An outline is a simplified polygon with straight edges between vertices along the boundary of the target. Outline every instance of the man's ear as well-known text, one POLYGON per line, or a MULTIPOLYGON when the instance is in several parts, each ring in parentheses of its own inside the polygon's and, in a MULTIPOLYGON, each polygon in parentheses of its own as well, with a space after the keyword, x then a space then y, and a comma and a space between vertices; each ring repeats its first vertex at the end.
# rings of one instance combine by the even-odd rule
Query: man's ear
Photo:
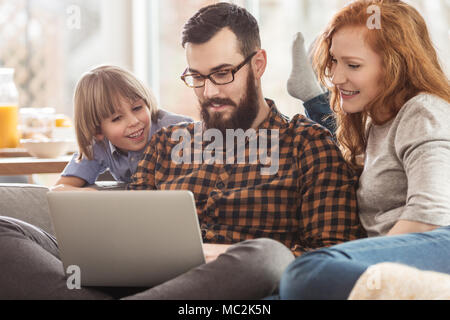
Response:
POLYGON ((261 78, 265 71, 267 63, 267 54, 265 50, 261 49, 260 49, 252 60, 252 65, 254 73, 255 78, 258 80, 261 78))

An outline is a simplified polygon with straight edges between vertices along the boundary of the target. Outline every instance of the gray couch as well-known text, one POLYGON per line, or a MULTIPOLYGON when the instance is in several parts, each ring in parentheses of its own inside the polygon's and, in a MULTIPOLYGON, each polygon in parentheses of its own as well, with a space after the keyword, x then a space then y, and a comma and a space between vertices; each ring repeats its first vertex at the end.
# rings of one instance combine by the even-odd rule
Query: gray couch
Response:
POLYGON ((51 234, 54 234, 54 230, 50 217, 46 194, 49 190, 47 187, 28 184, 0 184, 0 216, 6 216, 15 218, 27 222, 40 228, 51 234))
MULTIPOLYGON (((36 226, 53 235, 54 235, 54 229, 50 217, 46 194, 49 190, 47 187, 28 184, 12 184, 0 183, 0 216, 6 216, 15 218, 29 223, 36 226)), ((113 182, 98 182, 94 187, 100 190, 104 190, 123 189, 124 185, 113 182)))

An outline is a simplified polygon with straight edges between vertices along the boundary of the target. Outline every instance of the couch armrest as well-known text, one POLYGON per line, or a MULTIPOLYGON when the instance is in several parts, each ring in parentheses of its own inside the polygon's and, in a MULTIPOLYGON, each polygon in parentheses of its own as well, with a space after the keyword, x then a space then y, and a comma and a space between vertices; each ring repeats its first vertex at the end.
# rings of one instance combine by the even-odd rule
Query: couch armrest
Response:
POLYGON ((47 187, 28 184, 4 184, 0 184, 0 215, 11 217, 21 220, 36 226, 53 235, 54 235, 54 231, 49 212, 49 209, 46 194, 49 190, 47 187))
MULTIPOLYGON (((27 184, 0 183, 0 216, 5 216, 15 218, 31 224, 42 229, 47 232, 53 235, 55 234, 49 211, 46 193, 49 191, 49 188, 37 185, 27 184)), ((98 190, 121 190, 125 188, 126 184, 114 182, 98 182, 94 185, 90 186, 98 190)))

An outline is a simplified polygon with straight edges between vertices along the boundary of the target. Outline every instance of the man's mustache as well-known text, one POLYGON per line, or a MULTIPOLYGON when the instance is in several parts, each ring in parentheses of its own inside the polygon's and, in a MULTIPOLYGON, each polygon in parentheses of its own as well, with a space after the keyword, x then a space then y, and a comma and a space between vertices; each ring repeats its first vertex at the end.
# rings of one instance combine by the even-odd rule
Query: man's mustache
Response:
POLYGON ((237 107, 236 102, 235 104, 232 100, 224 98, 211 98, 213 99, 208 99, 201 103, 201 107, 205 109, 213 105, 213 104, 224 105, 229 105, 235 107, 237 107))

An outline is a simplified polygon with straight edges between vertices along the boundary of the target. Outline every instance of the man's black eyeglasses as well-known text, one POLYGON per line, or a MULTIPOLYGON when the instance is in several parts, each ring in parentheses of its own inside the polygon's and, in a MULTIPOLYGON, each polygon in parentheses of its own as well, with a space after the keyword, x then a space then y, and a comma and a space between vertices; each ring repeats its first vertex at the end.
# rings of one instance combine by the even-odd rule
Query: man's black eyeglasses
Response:
POLYGON ((207 78, 216 85, 224 85, 233 82, 235 77, 235 73, 239 71, 242 67, 250 61, 257 52, 253 52, 252 54, 247 57, 244 61, 237 66, 231 69, 224 69, 213 72, 207 75, 203 75, 198 73, 185 73, 188 71, 186 70, 181 77, 181 78, 185 83, 188 87, 195 88, 199 88, 204 86, 207 78))

